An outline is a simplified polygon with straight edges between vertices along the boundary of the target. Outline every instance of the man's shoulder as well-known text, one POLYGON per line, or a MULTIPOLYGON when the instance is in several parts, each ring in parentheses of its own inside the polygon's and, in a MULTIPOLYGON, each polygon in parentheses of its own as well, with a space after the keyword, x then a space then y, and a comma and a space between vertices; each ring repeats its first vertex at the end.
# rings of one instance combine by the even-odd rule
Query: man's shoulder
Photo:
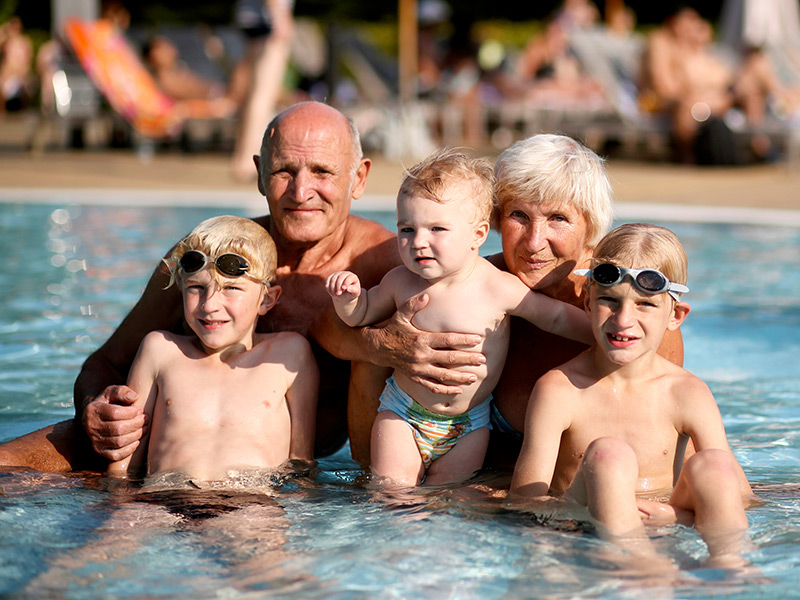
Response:
POLYGON ((401 264, 396 241, 396 235, 379 223, 358 216, 350 215, 348 219, 348 230, 345 243, 345 250, 350 264, 346 268, 357 273, 364 287, 371 287, 377 284, 388 271, 401 264))
POLYGON ((370 219, 350 214, 347 221, 347 234, 349 238, 354 238, 361 237, 366 239, 370 239, 377 244, 385 241, 394 239, 397 235, 379 223, 370 219))

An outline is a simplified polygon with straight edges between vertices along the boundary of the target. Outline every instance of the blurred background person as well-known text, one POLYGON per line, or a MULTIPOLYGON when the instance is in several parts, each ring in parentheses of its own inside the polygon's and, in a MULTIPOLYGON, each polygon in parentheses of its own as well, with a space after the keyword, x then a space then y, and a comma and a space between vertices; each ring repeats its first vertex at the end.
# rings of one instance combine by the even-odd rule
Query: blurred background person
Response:
POLYGON ((0 103, 0 113, 9 110, 21 110, 29 105, 35 92, 36 84, 33 70, 34 58, 34 51, 32 41, 24 32, 23 24, 20 18, 14 16, 0 26, 0 95, 2 99, 0 103))
POLYGON ((255 180, 256 174, 252 156, 259 153, 262 136, 267 124, 276 113, 290 56, 292 40, 294 33, 293 5, 292 0, 238 0, 235 9, 235 21, 249 39, 245 55, 234 70, 229 87, 236 94, 245 89, 231 164, 231 174, 237 180, 245 182, 255 180))

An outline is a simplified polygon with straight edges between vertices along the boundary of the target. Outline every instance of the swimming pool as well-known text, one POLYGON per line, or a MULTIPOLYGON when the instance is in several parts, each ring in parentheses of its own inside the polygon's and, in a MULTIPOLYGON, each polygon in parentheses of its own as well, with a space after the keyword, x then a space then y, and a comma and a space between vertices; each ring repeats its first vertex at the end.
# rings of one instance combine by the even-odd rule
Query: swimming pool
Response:
MULTIPOLYGON (((0 470, 0 597, 75 598, 210 597, 283 598, 491 598, 638 597, 643 593, 683 598, 783 598, 800 597, 800 350, 800 228, 664 222, 679 234, 689 254, 692 313, 683 327, 687 367, 708 382, 719 401, 732 447, 765 505, 749 510, 752 537, 746 557, 760 569, 760 576, 725 577, 721 572, 698 568, 706 550, 694 530, 667 527, 656 543, 678 560, 684 576, 678 582, 644 582, 601 559, 604 543, 590 536, 538 527, 519 515, 498 511, 498 504, 455 489, 437 489, 387 505, 363 484, 362 473, 344 450, 323 461, 310 476, 287 480, 270 499, 220 493, 173 499, 169 514, 144 504, 132 515, 97 479, 0 470), (121 515, 139 526, 115 527, 121 515), (175 521, 177 513, 194 517, 175 521)), ((222 213, 247 214, 245 209, 87 206, 56 204, 0 204, 0 234, 6 249, 0 274, 4 301, 0 321, 0 442, 72 415, 72 383, 85 356, 104 341, 137 298, 162 252, 203 218, 222 213)), ((392 214, 368 214, 391 225, 392 214)), ((486 252, 500 247, 494 233, 486 252)))

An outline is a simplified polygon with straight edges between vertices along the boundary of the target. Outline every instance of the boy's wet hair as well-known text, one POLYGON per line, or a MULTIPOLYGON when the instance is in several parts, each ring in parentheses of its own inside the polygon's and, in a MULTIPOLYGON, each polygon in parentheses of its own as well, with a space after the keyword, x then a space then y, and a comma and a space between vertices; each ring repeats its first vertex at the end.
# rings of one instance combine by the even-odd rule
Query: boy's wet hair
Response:
POLYGON ((443 202, 444 191, 454 184, 469 183, 471 190, 468 201, 474 206, 474 222, 490 220, 494 204, 494 179, 492 164, 484 158, 473 158, 454 148, 445 147, 433 153, 412 167, 405 170, 404 177, 397 197, 422 196, 439 203, 443 202))
POLYGON ((677 236, 669 229, 656 225, 644 223, 631 223, 619 226, 602 238, 595 249, 592 266, 604 263, 611 263, 621 267, 640 269, 648 268, 658 270, 674 283, 686 284, 688 275, 688 261, 685 250, 677 236))
MULTIPOLYGON (((185 253, 191 250, 199 251, 214 259, 225 253, 236 253, 245 258, 249 266, 247 273, 253 279, 269 283, 274 279, 277 266, 277 250, 274 242, 265 228, 250 219, 228 215, 224 215, 210 218, 202 222, 177 244, 171 256, 165 261, 170 270, 170 281, 167 288, 177 281, 182 281, 186 275, 178 263, 185 253)), ((219 283, 230 278, 221 273, 217 269, 211 267, 211 277, 219 283)))

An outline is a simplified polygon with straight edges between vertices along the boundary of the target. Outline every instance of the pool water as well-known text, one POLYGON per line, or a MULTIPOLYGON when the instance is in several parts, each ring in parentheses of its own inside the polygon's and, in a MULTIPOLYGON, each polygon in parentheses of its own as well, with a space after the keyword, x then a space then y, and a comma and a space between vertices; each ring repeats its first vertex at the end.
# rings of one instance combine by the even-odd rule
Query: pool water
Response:
MULTIPOLYGON (((695 530, 674 526, 660 531, 655 543, 681 566, 680 576, 669 581, 647 579, 626 570, 609 558, 609 545, 589 535, 539 526, 524 516, 503 511, 500 503, 459 488, 436 489, 396 498, 378 497, 345 449, 323 461, 309 475, 285 479, 271 497, 219 492, 157 498, 152 502, 121 502, 125 492, 111 492, 102 477, 53 475, 17 470, 0 471, 0 597, 73 598, 237 598, 492 598, 639 597, 643 594, 683 598, 800 598, 800 267, 800 230, 791 227, 666 223, 681 237, 689 256, 692 313, 683 327, 687 368, 708 382, 719 403, 732 447, 764 505, 748 510, 751 529, 746 558, 757 568, 735 575, 701 567, 706 551, 695 530)), ((0 316, 0 442, 72 416, 72 384, 84 358, 107 338, 138 297, 157 260, 173 242, 204 218, 225 212, 245 215, 244 208, 153 208, 0 203, 0 232, 5 250, 0 275, 4 309, 0 316)), ((492 233, 485 253, 499 251, 499 239, 492 233)), ((392 214, 366 214, 392 227, 392 214)))

